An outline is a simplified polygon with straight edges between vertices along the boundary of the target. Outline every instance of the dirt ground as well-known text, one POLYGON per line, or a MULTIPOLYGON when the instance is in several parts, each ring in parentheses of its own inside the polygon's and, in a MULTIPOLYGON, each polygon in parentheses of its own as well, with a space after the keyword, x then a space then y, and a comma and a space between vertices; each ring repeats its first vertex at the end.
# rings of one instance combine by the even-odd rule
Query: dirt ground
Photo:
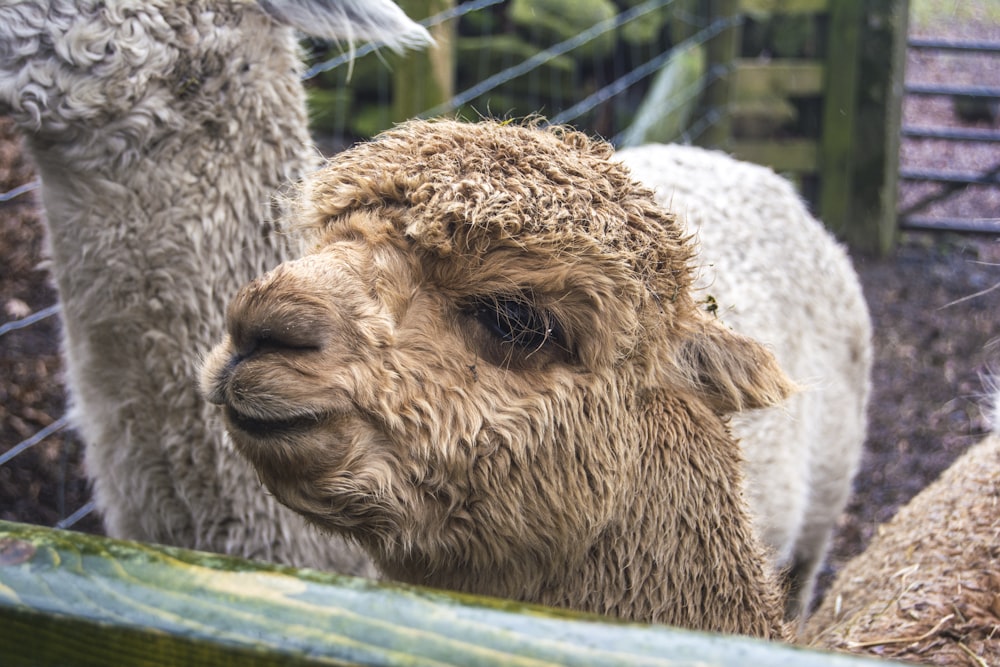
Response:
MULTIPOLYGON (((868 443, 853 498, 837 532, 822 584, 849 558, 865 547, 879 523, 884 521, 988 429, 983 410, 990 374, 1000 375, 1000 290, 990 290, 1000 283, 1000 237, 925 233, 904 233, 894 254, 886 259, 854 254, 874 320, 876 358, 868 443)), ((0 336, 0 455, 64 414, 65 403, 60 384, 57 319, 53 317, 32 326, 0 336)), ((71 433, 61 432, 0 466, 0 518, 51 525, 83 506, 90 497, 80 464, 80 446, 71 433)), ((0 204, 0 324, 22 318, 55 302, 42 259, 43 237, 35 193, 0 204)), ((902 166, 960 170, 983 169, 996 165, 996 145, 946 144, 925 140, 906 140, 901 155, 902 166)), ((963 62, 949 56, 913 53, 909 55, 907 81, 925 83, 971 82, 1000 87, 1000 66, 980 56, 963 62)), ((996 120, 960 121, 948 101, 913 98, 904 103, 905 125, 1000 128, 996 120)), ((0 194, 34 179, 9 120, 0 118, 0 194)), ((1000 216, 1000 188, 978 187, 923 213, 934 215, 983 218, 1000 216)), ((925 36, 1000 40, 1000 26, 986 22, 939 23, 925 36)), ((900 199, 904 206, 928 193, 925 185, 903 184, 900 199)), ((99 519, 91 513, 74 528, 100 533, 99 519)))

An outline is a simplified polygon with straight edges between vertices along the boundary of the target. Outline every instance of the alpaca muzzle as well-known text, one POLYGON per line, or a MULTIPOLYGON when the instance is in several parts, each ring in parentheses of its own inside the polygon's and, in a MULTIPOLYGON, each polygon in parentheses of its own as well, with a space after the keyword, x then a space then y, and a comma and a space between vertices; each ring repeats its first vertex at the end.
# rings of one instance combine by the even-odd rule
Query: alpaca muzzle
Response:
POLYGON ((284 264, 243 287, 233 299, 227 311, 227 337, 208 357, 202 377, 203 392, 210 402, 224 407, 227 426, 234 435, 255 440, 289 437, 315 428, 328 417, 354 410, 353 367, 367 363, 358 346, 359 330, 365 318, 358 316, 356 305, 362 300, 363 289, 343 274, 326 272, 331 281, 316 281, 317 268, 315 260, 304 259, 284 264))

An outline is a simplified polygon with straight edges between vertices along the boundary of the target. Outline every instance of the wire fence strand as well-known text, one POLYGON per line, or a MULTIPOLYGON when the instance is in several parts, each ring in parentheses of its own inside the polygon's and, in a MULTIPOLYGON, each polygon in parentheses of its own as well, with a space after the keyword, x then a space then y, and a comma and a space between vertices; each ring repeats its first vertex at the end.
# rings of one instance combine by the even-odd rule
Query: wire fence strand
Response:
POLYGON ((430 118, 448 113, 486 93, 502 85, 536 69, 558 57, 583 45, 610 31, 614 30, 631 21, 644 15, 673 3, 676 0, 647 0, 647 1, 611 18, 602 21, 585 30, 534 55, 519 63, 490 76, 473 86, 455 95, 451 99, 420 114, 420 118, 430 118))
POLYGON ((65 428, 68 424, 68 418, 64 415, 39 431, 34 435, 23 441, 17 444, 7 451, 0 455, 0 465, 3 465, 25 451, 35 446, 49 436, 65 428))
POLYGON ((0 337, 13 331, 25 328, 50 317, 60 312, 61 308, 59 304, 54 304, 22 319, 9 322, 0 325, 0 337))
POLYGON ((19 197, 33 191, 37 190, 40 186, 40 181, 37 179, 14 188, 4 193, 0 193, 0 203, 5 203, 10 202, 19 197))
POLYGON ((89 501, 67 517, 59 521, 55 524, 55 528, 62 529, 67 529, 72 527, 96 510, 95 501, 89 501))
MULTIPOLYGON (((736 16, 716 21, 690 38, 680 43, 676 47, 645 62, 613 82, 593 93, 576 104, 553 117, 552 124, 568 123, 601 104, 620 94, 633 85, 656 72, 674 55, 687 52, 705 43, 722 32, 740 23, 740 17, 736 16)), ((666 114, 692 99, 702 92, 712 82, 706 75, 687 88, 670 103, 662 112, 666 114)))

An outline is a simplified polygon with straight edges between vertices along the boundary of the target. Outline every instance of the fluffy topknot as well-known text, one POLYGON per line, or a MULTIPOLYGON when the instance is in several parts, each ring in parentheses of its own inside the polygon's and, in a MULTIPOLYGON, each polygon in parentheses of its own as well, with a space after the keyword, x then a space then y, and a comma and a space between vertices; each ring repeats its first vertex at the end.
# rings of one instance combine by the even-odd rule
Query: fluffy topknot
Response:
POLYGON ((484 122, 473 124, 444 120, 432 122, 410 121, 338 155, 307 184, 305 224, 319 228, 346 212, 366 208, 407 211, 399 220, 409 238, 443 256, 457 253, 480 256, 496 242, 522 238, 528 233, 536 243, 557 249, 569 242, 576 248, 589 245, 595 253, 624 261, 632 275, 661 302, 671 302, 690 287, 693 248, 679 221, 655 202, 651 191, 634 180, 626 167, 612 160, 613 148, 607 143, 557 125, 540 130, 537 123, 484 122))

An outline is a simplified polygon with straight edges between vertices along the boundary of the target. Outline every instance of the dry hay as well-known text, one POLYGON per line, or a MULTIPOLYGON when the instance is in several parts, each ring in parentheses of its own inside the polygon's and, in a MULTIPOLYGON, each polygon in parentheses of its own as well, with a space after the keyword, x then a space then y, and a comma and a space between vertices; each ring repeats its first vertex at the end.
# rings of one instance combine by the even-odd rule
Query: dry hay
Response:
POLYGON ((802 637, 811 646, 935 665, 1000 665, 1000 436, 992 435, 968 451, 936 481, 900 510, 894 519, 880 528, 870 547, 842 570, 826 599, 808 623, 802 637))

